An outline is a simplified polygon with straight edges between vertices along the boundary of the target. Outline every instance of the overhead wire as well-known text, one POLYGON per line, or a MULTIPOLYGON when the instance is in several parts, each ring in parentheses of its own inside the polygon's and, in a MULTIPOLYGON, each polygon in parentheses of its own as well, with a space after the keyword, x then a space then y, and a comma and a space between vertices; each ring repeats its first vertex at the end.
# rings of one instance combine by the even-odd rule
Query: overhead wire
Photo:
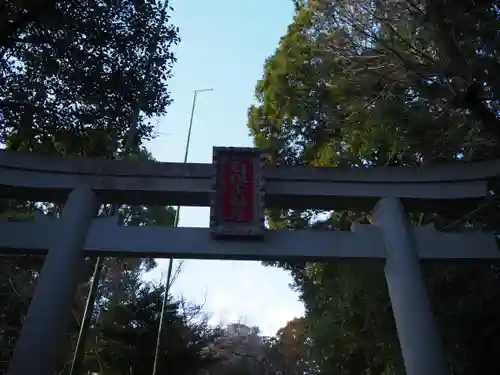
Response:
POLYGON ((472 219, 473 217, 481 212, 487 208, 491 207, 493 204, 497 203, 500 197, 497 193, 493 195, 489 195, 474 209, 465 214, 451 223, 440 229, 442 231, 446 231, 454 228, 461 224, 465 221, 472 219))
MULTIPOLYGON (((155 352, 152 373, 152 375, 157 375, 159 371, 160 366, 160 362, 162 347, 162 340, 164 325, 165 316, 167 308, 168 302, 168 296, 173 279, 172 277, 174 258, 169 258, 164 290, 160 314, 160 319, 158 327, 157 339, 155 347, 155 352)), ((179 206, 176 207, 174 222, 174 227, 178 227, 180 210, 179 206)), ((188 139, 185 152, 184 163, 186 163, 188 154, 189 143, 189 139, 188 139)), ((191 114, 191 119, 190 126, 188 134, 190 135, 193 115, 194 107, 191 114)), ((185 6, 184 19, 185 21, 187 14, 187 4, 185 6)), ((174 53, 177 53, 178 45, 176 45, 174 53)))
MULTIPOLYGON (((146 52, 147 59, 146 64, 146 68, 143 79, 138 90, 138 97, 132 115, 131 122, 131 126, 126 136, 123 153, 124 158, 128 158, 134 154, 139 152, 139 141, 137 135, 139 118, 145 94, 145 89, 151 73, 154 57, 154 53, 157 47, 160 32, 162 26, 165 22, 169 1, 165 0, 162 7, 159 21, 155 30, 154 36, 151 39, 146 52)), ((73 358, 70 371, 70 375, 79 375, 83 358, 83 350, 86 339, 86 335, 90 324, 97 294, 99 284, 104 266, 104 257, 97 257, 95 262, 94 269, 80 329, 76 345, 75 346, 73 358)), ((120 205, 114 203, 110 208, 108 216, 115 216, 119 209, 120 205)), ((118 151, 115 156, 119 157, 118 151)))

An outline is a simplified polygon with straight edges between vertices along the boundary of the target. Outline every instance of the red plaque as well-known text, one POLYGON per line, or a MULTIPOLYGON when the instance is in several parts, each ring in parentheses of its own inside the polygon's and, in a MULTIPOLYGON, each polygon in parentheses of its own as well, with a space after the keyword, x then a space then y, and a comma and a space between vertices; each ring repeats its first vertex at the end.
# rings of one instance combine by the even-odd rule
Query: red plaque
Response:
POLYGON ((212 233, 219 237, 261 237, 264 228, 263 221, 263 177, 260 172, 261 164, 260 154, 256 149, 246 148, 214 148, 214 188, 211 209, 211 223, 212 233))
POLYGON ((223 200, 222 218, 225 222, 244 223, 248 224, 252 222, 254 215, 254 198, 253 194, 254 186, 253 160, 241 158, 235 158, 233 159, 226 159, 222 168, 222 177, 221 196, 223 200))

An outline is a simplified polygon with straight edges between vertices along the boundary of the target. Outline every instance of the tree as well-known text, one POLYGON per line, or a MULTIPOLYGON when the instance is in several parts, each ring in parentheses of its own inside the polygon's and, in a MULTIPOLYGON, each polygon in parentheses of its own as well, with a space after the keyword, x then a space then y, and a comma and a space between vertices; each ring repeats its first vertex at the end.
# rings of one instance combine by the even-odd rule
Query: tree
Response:
MULTIPOLYGON (((3 115, 0 124, 0 143, 7 149, 18 151, 31 151, 63 155, 115 158, 128 151, 125 144, 130 134, 139 158, 151 159, 151 155, 141 147, 141 143, 154 135, 153 128, 148 118, 164 114, 172 99, 168 91, 168 83, 175 57, 170 49, 179 42, 178 29, 169 23, 170 8, 166 7, 167 14, 163 14, 163 2, 151 0, 137 2, 133 0, 107 1, 28 1, 6 0, 0 7, 0 109, 3 115), (140 110, 136 118, 136 108, 140 110)), ((0 326, 1 366, 5 368, 28 306, 44 257, 34 256, 4 257, 0 282, 0 292, 7 298, 1 309, 2 322, 10 322, 0 326)), ((141 270, 155 265, 152 260, 121 259, 108 262, 101 298, 113 298, 117 305, 133 292, 121 290, 121 283, 116 282, 128 276, 127 287, 134 290, 141 270)), ((174 209, 167 207, 124 207, 118 208, 119 221, 125 225, 169 225, 173 223, 174 209)), ((2 200, 0 204, 0 211, 5 219, 31 220, 37 209, 56 217, 62 208, 49 202, 22 202, 2 200)), ((74 319, 68 330, 68 347, 72 347, 80 323, 84 302, 92 269, 92 261, 88 260, 85 277, 75 298, 74 319)), ((100 211, 101 216, 109 213, 109 206, 103 205, 100 211)))
POLYGON ((310 345, 309 328, 304 318, 295 318, 289 322, 277 332, 276 336, 265 339, 266 353, 263 363, 269 374, 292 375, 306 375, 318 373, 314 363, 310 356, 310 345))
POLYGON ((307 355, 306 346, 306 333, 301 319, 296 319, 279 331, 277 337, 261 337, 257 327, 249 327, 241 323, 231 324, 224 328, 222 334, 211 343, 207 349, 217 361, 205 370, 200 371, 200 375, 220 374, 243 375, 301 375, 312 374, 310 364, 306 362, 307 355))
POLYGON ((303 318, 295 318, 287 323, 284 327, 279 330, 277 334, 279 352, 282 356, 286 364, 290 369, 287 373, 300 374, 310 374, 314 366, 309 357, 309 350, 310 340, 308 331, 309 331, 306 320, 303 318))
POLYGON ((260 363, 265 349, 262 339, 258 334, 258 329, 253 328, 240 323, 233 323, 223 328, 221 334, 211 343, 207 346, 206 351, 212 355, 216 360, 212 365, 205 370, 199 373, 205 375, 226 374, 249 375, 264 374, 263 372, 259 372, 260 368, 260 363))
MULTIPOLYGON (((43 265, 44 257, 40 256, 20 255, 22 256, 6 256, 2 257, 0 284, 0 293, 3 302, 0 308, 0 345, 2 349, 0 353, 0 369, 5 370, 13 350, 33 293, 35 289, 39 273, 43 265)), ((102 280, 100 284, 96 310, 94 315, 97 320, 100 310, 112 307, 120 311, 127 308, 130 300, 134 300, 139 293, 142 297, 146 291, 159 293, 158 288, 144 287, 141 278, 142 274, 157 266, 154 259, 132 258, 110 258, 105 261, 102 280)), ((142 206, 132 207, 123 206, 118 210, 119 220, 125 225, 161 225, 166 226, 173 225, 175 210, 170 207, 146 207, 142 206)), ((85 299, 90 283, 94 259, 88 258, 86 262, 84 276, 75 296, 73 311, 73 318, 68 329, 68 345, 63 356, 62 368, 67 368, 72 357, 72 352, 82 318, 85 305, 85 299)), ((9 220, 32 220, 35 211, 34 204, 30 211, 25 207, 26 212, 17 211, 5 213, 9 220)), ((154 328, 150 335, 156 335, 157 328, 154 328)), ((158 317, 150 324, 158 324, 158 317)), ((151 346, 157 341, 153 340, 151 346)), ((53 210, 53 205, 48 207, 53 210)))
MULTIPOLYGON (((441 162, 458 163, 498 157, 498 94, 497 89, 498 37, 496 33, 498 18, 495 2, 463 2, 402 0, 377 2, 332 0, 314 0, 298 4, 295 18, 274 54, 265 63, 263 78, 257 83, 256 92, 258 103, 249 109, 248 124, 256 146, 264 148, 269 164, 332 166, 342 168, 363 168, 390 166, 411 166, 441 162)), ((322 372, 340 374, 396 374, 402 371, 402 362, 383 274, 380 265, 312 264, 270 263, 290 270, 305 306, 313 361, 322 372)), ((497 285, 498 269, 492 265, 453 266, 449 265, 426 265, 426 276, 445 341, 453 372, 457 374, 496 373, 498 369, 495 359, 483 346, 477 351, 478 341, 487 342, 490 348, 498 346, 498 324, 490 316, 500 313, 500 297, 497 285), (479 321, 484 321, 489 329, 480 336, 472 334, 479 321)), ((348 230, 353 221, 370 222, 370 212, 339 211, 327 212, 327 220, 317 220, 317 211, 273 210, 268 212, 272 228, 297 228, 312 227, 324 230, 348 230)), ((410 213, 411 220, 420 224, 434 223, 439 229, 485 228, 498 232, 498 201, 493 200, 473 215, 438 212, 432 214, 410 213)))
MULTIPOLYGON (((138 121, 136 139, 138 145, 152 136, 152 125, 145 119, 164 114, 171 101, 167 84, 175 58, 170 48, 179 41, 177 28, 168 23, 169 18, 165 17, 163 24, 159 25, 162 15, 163 3, 155 0, 141 1, 127 0, 108 2, 89 0, 84 2, 53 1, 50 17, 41 14, 10 38, 8 46, 3 48, 0 69, 1 84, 0 89, 1 107, 5 118, 0 133, 0 141, 13 150, 41 151, 48 153, 111 157, 124 147, 124 141, 130 129, 135 127, 134 111, 138 105, 141 112, 138 121), (152 53, 152 67, 147 63, 152 53), (150 48, 151 41, 155 42, 154 48, 150 48)), ((5 8, 31 18, 29 9, 17 9, 18 2, 7 2, 5 8)), ((42 2, 29 2, 27 7, 38 5, 42 2)))
POLYGON ((4 1, 0 7, 0 36, 0 46, 4 48, 11 46, 16 40, 16 36, 19 34, 29 26, 37 21, 47 22, 55 12, 56 1, 52 0, 45 1, 4 1))
MULTIPOLYGON (((121 374, 142 375, 151 374, 155 352, 156 336, 160 315, 164 288, 150 284, 139 282, 139 286, 134 293, 129 293, 128 300, 118 304, 113 304, 106 303, 101 312, 98 323, 92 327, 91 345, 88 349, 85 364, 87 371, 104 374, 121 374)), ((213 360, 210 356, 202 353, 202 349, 212 340, 213 334, 204 321, 197 323, 192 322, 193 315, 199 315, 199 307, 188 305, 181 301, 170 301, 166 314, 166 325, 168 329, 164 332, 163 339, 165 343, 160 364, 159 373, 193 374, 201 368, 209 365, 213 360)))

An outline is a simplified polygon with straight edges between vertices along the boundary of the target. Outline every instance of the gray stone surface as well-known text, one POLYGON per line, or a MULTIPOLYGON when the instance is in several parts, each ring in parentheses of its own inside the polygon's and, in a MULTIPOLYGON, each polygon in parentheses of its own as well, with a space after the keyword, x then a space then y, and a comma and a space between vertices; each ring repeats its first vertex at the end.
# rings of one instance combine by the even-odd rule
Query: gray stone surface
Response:
MULTIPOLYGON (((36 288, 10 363, 8 375, 52 375, 57 361, 60 347, 64 339, 64 335, 69 318, 76 288, 82 277, 82 269, 84 262, 84 254, 83 249, 88 229, 97 208, 97 202, 93 193, 88 187, 80 187, 71 193, 63 210, 61 220, 54 220, 51 224, 53 237, 48 238, 47 245, 50 249, 45 259, 36 288)), ((42 229, 45 220, 40 220, 42 229)))
MULTIPOLYGON (((401 198, 405 206, 426 210, 439 211, 452 209, 461 211, 468 210, 487 194, 488 179, 499 174, 499 162, 490 162, 421 168, 367 168, 354 169, 290 167, 265 167, 264 174, 266 181, 266 193, 265 202, 267 207, 340 209, 346 208, 371 209, 380 196, 401 198)), ((212 168, 211 164, 137 162, 61 157, 51 157, 32 154, 14 153, 2 151, 0 155, 0 196, 6 196, 63 202, 70 191, 81 184, 86 184, 94 190, 101 200, 110 203, 151 204, 164 204, 194 206, 209 206, 212 186, 212 168)))
MULTIPOLYGON (((282 259, 287 258, 322 261, 332 257, 339 260, 372 259, 385 259, 384 245, 379 229, 372 225, 353 224, 352 232, 324 231, 297 231, 283 230, 266 232, 263 241, 229 240, 214 240, 211 236, 209 228, 133 227, 119 227, 115 217, 94 219, 88 233, 85 248, 86 255, 99 255, 103 256, 124 255, 131 257, 153 256, 163 258, 231 259, 238 260, 282 259)), ((482 260, 486 261, 500 258, 495 236, 488 233, 447 233, 439 232, 430 227, 412 228, 419 258, 423 260, 482 260)), ((45 217, 28 223, 14 222, 0 222, 0 252, 5 253, 46 253, 58 231, 56 220, 45 217)))
POLYGON ((377 204, 374 211, 375 226, 379 228, 385 245, 386 259, 384 270, 404 363, 407 375, 449 375, 449 372, 440 335, 435 320, 420 265, 414 233, 411 229, 409 222, 400 201, 392 198, 383 198, 377 204))

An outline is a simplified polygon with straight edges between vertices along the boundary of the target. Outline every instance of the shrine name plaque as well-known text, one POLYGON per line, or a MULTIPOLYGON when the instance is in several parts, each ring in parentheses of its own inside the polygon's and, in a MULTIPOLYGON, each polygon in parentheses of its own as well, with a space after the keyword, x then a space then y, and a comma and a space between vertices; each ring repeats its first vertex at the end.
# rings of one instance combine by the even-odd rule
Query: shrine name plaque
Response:
POLYGON ((212 188, 210 226, 212 235, 217 238, 260 239, 264 236, 264 177, 262 173, 262 160, 260 152, 253 148, 214 147, 213 156, 213 162, 214 172, 212 188))

